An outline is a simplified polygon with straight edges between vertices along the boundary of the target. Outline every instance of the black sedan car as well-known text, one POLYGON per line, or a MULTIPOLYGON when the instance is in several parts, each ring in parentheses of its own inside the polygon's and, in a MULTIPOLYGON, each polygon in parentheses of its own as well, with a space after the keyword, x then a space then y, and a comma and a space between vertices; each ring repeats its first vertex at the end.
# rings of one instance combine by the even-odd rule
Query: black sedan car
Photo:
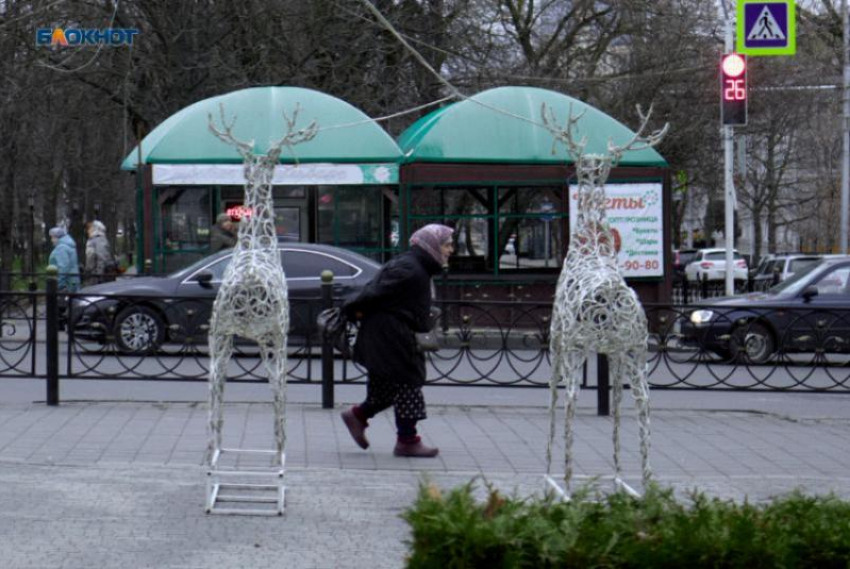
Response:
MULTIPOLYGON (((124 353, 143 353, 153 351, 166 342, 186 344, 205 340, 213 302, 232 254, 232 250, 225 250, 207 257, 184 269, 163 277, 138 277, 87 287, 71 297, 69 319, 76 339, 104 344, 114 343, 124 353)), ((287 280, 290 303, 290 337, 303 338, 312 332, 321 294, 321 273, 329 269, 334 275, 334 297, 345 297, 360 290, 381 269, 379 264, 357 253, 326 245, 281 242, 279 248, 287 280)))
POLYGON ((682 334, 686 344, 699 347, 717 354, 726 359, 740 363, 764 363, 777 358, 779 354, 800 352, 823 353, 850 353, 850 257, 825 259, 796 273, 788 279, 764 292, 713 299, 691 309, 682 325, 682 334))

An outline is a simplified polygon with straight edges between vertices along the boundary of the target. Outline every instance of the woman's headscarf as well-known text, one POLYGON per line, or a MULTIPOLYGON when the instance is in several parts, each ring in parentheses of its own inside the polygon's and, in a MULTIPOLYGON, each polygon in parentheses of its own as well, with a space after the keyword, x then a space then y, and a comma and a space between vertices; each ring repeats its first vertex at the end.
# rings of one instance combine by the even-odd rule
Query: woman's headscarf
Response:
POLYGON ((106 229, 105 225, 101 221, 97 220, 90 221, 91 237, 101 235, 105 235, 106 229))
POLYGON ((55 237, 53 238, 59 239, 65 236, 67 232, 65 228, 61 226, 57 226, 50 229, 49 232, 50 237, 55 237))
POLYGON ((441 246, 451 241, 454 230, 451 228, 441 224, 429 224, 414 232, 409 241, 411 246, 417 245, 429 253, 441 266, 445 266, 448 262, 448 258, 442 253, 441 246))

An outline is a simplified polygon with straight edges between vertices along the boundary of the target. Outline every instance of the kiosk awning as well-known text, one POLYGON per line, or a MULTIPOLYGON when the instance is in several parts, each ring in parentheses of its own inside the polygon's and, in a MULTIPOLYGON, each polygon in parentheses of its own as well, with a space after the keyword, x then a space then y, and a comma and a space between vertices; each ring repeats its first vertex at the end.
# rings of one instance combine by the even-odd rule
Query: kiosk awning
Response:
MULTIPOLYGON (((222 105, 227 122, 235 119, 234 136, 246 142, 255 141, 255 153, 262 154, 268 150, 270 142, 280 139, 286 132, 284 113, 291 117, 296 107, 301 107, 296 128, 304 127, 315 119, 320 130, 314 139, 296 146, 293 154, 283 151, 280 163, 362 164, 367 163, 396 163, 401 161, 402 155, 398 145, 381 127, 360 110, 342 100, 314 90, 292 87, 255 87, 241 90, 199 101, 179 111, 164 121, 142 140, 141 147, 141 162, 145 164, 172 164, 199 165, 242 164, 242 159, 234 148, 222 142, 209 131, 210 114, 220 127, 222 105)), ((123 160, 122 169, 134 171, 140 158, 138 146, 123 160)))

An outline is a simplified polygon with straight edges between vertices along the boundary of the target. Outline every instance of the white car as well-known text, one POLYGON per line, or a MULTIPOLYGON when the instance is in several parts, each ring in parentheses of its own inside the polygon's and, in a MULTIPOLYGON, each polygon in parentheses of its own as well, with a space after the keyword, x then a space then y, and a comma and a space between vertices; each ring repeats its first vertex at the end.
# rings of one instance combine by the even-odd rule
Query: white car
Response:
MULTIPOLYGON (((689 281, 694 282, 706 279, 710 281, 718 281, 725 280, 726 264, 726 250, 721 248, 700 249, 694 258, 685 268, 684 274, 689 281)), ((746 259, 737 251, 733 251, 734 266, 733 271, 733 279, 737 281, 746 281, 748 277, 748 269, 746 259)))

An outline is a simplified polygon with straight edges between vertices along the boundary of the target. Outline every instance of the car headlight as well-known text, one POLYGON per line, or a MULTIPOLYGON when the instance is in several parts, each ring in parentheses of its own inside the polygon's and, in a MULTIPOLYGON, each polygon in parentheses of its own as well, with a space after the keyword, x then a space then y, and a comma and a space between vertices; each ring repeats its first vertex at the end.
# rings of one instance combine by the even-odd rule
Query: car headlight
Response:
POLYGON ((690 318, 691 323, 699 325, 700 324, 709 323, 714 316, 714 312, 710 310, 697 310, 691 313, 690 318))

